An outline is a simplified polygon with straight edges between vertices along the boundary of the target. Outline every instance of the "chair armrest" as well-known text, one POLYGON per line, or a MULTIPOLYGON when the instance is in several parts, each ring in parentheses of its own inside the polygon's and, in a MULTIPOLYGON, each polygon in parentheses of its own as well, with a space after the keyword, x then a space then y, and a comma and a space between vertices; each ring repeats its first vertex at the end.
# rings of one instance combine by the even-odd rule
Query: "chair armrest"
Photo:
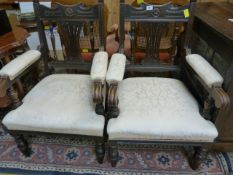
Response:
POLYGON ((104 100, 103 95, 105 84, 107 70, 108 62, 108 53, 106 52, 100 51, 96 53, 93 59, 90 76, 93 82, 93 86, 92 93, 93 101, 96 105, 95 110, 98 115, 104 115, 104 106, 103 104, 104 100))
POLYGON ((111 59, 107 74, 106 80, 107 80, 109 86, 108 91, 108 96, 107 94, 108 100, 107 98, 108 113, 110 118, 114 118, 118 117, 119 114, 118 101, 117 91, 118 87, 118 83, 123 80, 124 75, 125 71, 126 61, 126 56, 122 54, 114 54, 111 59))
POLYGON ((29 50, 11 61, 3 67, 0 71, 0 76, 3 77, 9 77, 9 80, 12 81, 22 74, 23 72, 33 64, 40 59, 41 53, 39 51, 35 50, 29 50))
POLYGON ((211 66, 203 57, 197 54, 191 54, 186 56, 186 60, 187 62, 197 74, 209 88, 216 87, 222 87, 223 81, 223 77, 218 73, 216 69, 211 66))
POLYGON ((6 94, 7 89, 8 89, 15 80, 21 76, 24 72, 28 68, 33 64, 38 61, 41 55, 41 54, 39 51, 35 50, 31 50, 26 52, 14 59, 3 67, 0 71, 0 97, 4 97, 6 94))
POLYGON ((106 78, 107 81, 109 85, 112 84, 116 84, 121 81, 122 81, 124 76, 125 70, 126 60, 126 56, 123 54, 118 53, 114 54, 111 58, 111 59, 107 73, 106 78))
POLYGON ((197 78, 200 82, 206 89, 209 93, 212 98, 213 98, 215 102, 215 106, 218 108, 224 107, 230 103, 230 99, 227 93, 223 90, 222 85, 224 80, 223 78, 215 68, 210 64, 201 56, 197 54, 190 54, 186 56, 186 60, 190 67, 194 70, 197 75, 197 78))
POLYGON ((106 78, 107 69, 108 63, 108 53, 106 52, 101 51, 96 53, 93 59, 91 70, 91 79, 95 82, 100 82, 104 83, 106 78))

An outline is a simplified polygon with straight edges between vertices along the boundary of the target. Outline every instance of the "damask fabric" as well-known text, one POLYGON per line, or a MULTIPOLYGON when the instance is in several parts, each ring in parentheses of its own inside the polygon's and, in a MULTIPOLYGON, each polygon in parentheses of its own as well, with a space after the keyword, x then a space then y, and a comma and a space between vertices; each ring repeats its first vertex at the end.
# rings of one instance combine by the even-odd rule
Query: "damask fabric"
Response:
POLYGON ((223 82, 223 78, 206 60, 201 56, 197 54, 191 54, 186 56, 186 59, 188 63, 200 77, 206 84, 209 88, 216 87, 221 87, 223 82))
POLYGON ((41 54, 39 51, 35 50, 30 50, 26 52, 14 59, 6 65, 0 70, 0 75, 8 76, 10 80, 13 80, 29 67, 34 63, 40 58, 41 54))
POLYGON ((106 79, 109 84, 116 82, 122 81, 124 76, 126 61, 126 56, 123 54, 117 53, 112 55, 108 70, 107 72, 106 79))
POLYGON ((91 71, 91 79, 95 81, 95 80, 99 81, 97 80, 104 82, 106 78, 106 75, 108 63, 108 53, 106 52, 101 51, 96 53, 95 54, 95 55, 93 59, 91 71))
POLYGON ((95 109, 92 98, 92 82, 90 76, 86 75, 59 74, 55 74, 49 76, 45 78, 40 82, 27 94, 23 100, 23 104, 16 109, 8 113, 4 118, 2 122, 9 130, 14 130, 35 131, 55 133, 61 133, 83 135, 99 136, 103 136, 104 121, 104 117, 96 114, 94 109, 95 109))
POLYGON ((171 141, 189 141, 212 142, 217 137, 218 133, 216 127, 211 122, 204 119, 200 114, 198 104, 194 98, 181 81, 175 79, 165 78, 128 78, 119 83, 118 93, 120 114, 117 118, 109 120, 107 130, 110 140, 143 140, 148 141, 148 140, 171 141))

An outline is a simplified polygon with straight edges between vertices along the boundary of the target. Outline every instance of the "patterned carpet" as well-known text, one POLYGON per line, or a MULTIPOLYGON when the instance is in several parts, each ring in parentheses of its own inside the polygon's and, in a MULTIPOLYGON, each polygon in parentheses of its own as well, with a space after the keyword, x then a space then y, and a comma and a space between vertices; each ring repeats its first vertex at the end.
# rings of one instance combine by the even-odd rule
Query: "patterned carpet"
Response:
POLYGON ((18 150, 12 137, 0 129, 0 173, 23 174, 63 174, 61 175, 70 174, 100 174, 113 175, 136 174, 167 174, 171 175, 180 174, 196 174, 221 175, 230 174, 231 168, 231 163, 233 159, 233 154, 224 154, 220 153, 210 154, 206 162, 201 165, 197 171, 191 170, 185 158, 184 154, 179 147, 162 147, 164 148, 153 146, 126 146, 122 145, 120 148, 120 161, 115 169, 111 167, 107 160, 102 164, 100 166, 96 161, 94 154, 94 148, 93 143, 89 140, 80 140, 76 138, 70 139, 59 137, 37 137, 32 140, 33 155, 29 158, 25 158, 18 150))

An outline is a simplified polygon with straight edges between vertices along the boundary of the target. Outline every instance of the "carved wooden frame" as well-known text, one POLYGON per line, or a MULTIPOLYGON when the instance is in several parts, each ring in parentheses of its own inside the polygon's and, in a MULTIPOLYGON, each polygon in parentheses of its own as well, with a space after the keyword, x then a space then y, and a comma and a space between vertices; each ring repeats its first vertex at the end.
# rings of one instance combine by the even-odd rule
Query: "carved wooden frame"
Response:
MULTIPOLYGON (((45 76, 57 69, 61 69, 63 70, 67 69, 84 71, 85 72, 90 71, 92 65, 79 60, 57 61, 52 61, 49 55, 49 51, 44 30, 43 20, 54 20, 52 19, 60 20, 63 22, 68 21, 80 23, 84 20, 92 21, 96 19, 99 23, 100 35, 100 49, 102 52, 105 48, 105 41, 103 19, 103 13, 104 7, 103 0, 99 0, 98 4, 91 7, 87 7, 83 4, 78 4, 71 6, 64 6, 60 4, 55 4, 52 9, 39 4, 39 0, 34 0, 33 3, 36 17, 39 36, 40 44, 39 48, 42 54, 41 57, 43 58, 45 69, 45 76)), ((32 135, 60 135, 71 136, 74 134, 59 134, 42 132, 24 131, 9 130, 4 126, 3 126, 5 130, 9 133, 14 137, 16 142, 19 149, 26 157, 31 155, 31 150, 28 142, 25 136, 32 135)), ((103 102, 103 90, 104 86, 103 82, 95 81, 93 84, 93 90, 92 94, 93 98, 93 102, 97 104, 95 110, 97 114, 105 116, 103 102)), ((95 148, 97 160, 100 164, 103 162, 105 154, 105 141, 106 139, 103 130, 103 137, 91 136, 85 136, 75 135, 75 136, 84 138, 85 137, 92 138, 97 143, 95 148)), ((25 72, 29 71, 31 69, 27 69, 26 71, 14 80, 10 81, 8 77, 0 77, 0 86, 5 90, 0 95, 4 95, 5 93, 9 93, 12 98, 16 98, 16 94, 13 94, 12 87, 13 82, 18 78, 23 76, 25 72)), ((23 103, 18 100, 14 100, 14 106, 17 107, 23 103)), ((51 40, 53 48, 55 50, 54 43, 54 36, 52 31, 51 40)))
MULTIPOLYGON (((177 13, 172 13, 174 12, 169 10, 167 12, 166 9, 172 7, 170 3, 164 5, 154 6, 152 13, 157 12, 156 16, 152 15, 151 12, 145 11, 147 4, 143 4, 140 8, 134 8, 127 4, 124 4, 124 0, 121 0, 120 10, 120 47, 119 52, 124 54, 124 41, 125 37, 124 30, 124 21, 141 21, 160 22, 179 21, 187 23, 187 29, 182 48, 182 52, 177 54, 181 57, 184 58, 186 54, 191 53, 189 49, 189 43, 191 34, 193 18, 192 20, 192 13, 190 18, 184 18, 183 10, 187 8, 192 12, 194 7, 196 0, 191 0, 189 4, 178 9, 182 9, 182 16, 181 12, 177 13), (171 12, 171 16, 167 15, 171 12)), ((109 140, 109 159, 112 165, 112 166, 116 166, 119 158, 118 145, 122 143, 127 144, 153 144, 176 145, 188 147, 191 148, 186 151, 190 166, 191 166, 193 170, 197 169, 201 162, 206 159, 208 151, 211 147, 213 143, 193 142, 160 141, 148 141, 129 140, 131 141, 123 140, 109 140)), ((133 73, 142 72, 177 72, 179 75, 179 72, 183 71, 182 73, 190 74, 191 73, 187 71, 188 67, 187 63, 183 60, 175 62, 175 65, 168 65, 158 64, 158 62, 150 60, 144 64, 139 65, 135 64, 133 60, 129 60, 129 64, 126 65, 125 72, 135 72, 133 73), (182 69, 185 68, 185 71, 182 69)), ((193 74, 205 88, 209 95, 208 99, 204 101, 204 106, 202 114, 206 119, 210 119, 209 114, 211 105, 210 103, 214 100, 216 108, 223 108, 230 103, 229 97, 225 91, 220 87, 208 88, 202 80, 192 71, 191 74, 193 74)), ((118 107, 118 102, 117 91, 118 83, 114 83, 109 85, 108 89, 107 102, 107 113, 108 119, 115 118, 119 115, 120 111, 118 107)))

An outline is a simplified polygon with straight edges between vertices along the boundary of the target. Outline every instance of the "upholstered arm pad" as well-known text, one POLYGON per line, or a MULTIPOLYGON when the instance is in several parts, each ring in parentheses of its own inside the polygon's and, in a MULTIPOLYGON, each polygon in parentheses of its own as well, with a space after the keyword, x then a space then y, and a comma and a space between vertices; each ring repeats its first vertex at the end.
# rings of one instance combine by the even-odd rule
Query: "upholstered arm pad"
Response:
POLYGON ((30 50, 26 52, 14 59, 3 67, 0 71, 0 78, 1 76, 5 76, 9 77, 10 80, 13 80, 22 73, 33 64, 40 58, 41 54, 39 51, 35 50, 30 50))
POLYGON ((118 53, 114 54, 111 58, 111 59, 107 73, 106 79, 109 84, 114 83, 116 83, 122 81, 124 76, 126 61, 126 56, 123 54, 118 53))
POLYGON ((108 53, 103 51, 98 51, 100 52, 95 53, 95 55, 93 59, 91 70, 91 78, 93 81, 97 81, 104 82, 106 77, 108 62, 108 53))
POLYGON ((191 54, 186 56, 186 60, 187 62, 198 75, 209 88, 218 87, 222 87, 223 79, 223 78, 208 62, 201 56, 197 54, 191 54))

